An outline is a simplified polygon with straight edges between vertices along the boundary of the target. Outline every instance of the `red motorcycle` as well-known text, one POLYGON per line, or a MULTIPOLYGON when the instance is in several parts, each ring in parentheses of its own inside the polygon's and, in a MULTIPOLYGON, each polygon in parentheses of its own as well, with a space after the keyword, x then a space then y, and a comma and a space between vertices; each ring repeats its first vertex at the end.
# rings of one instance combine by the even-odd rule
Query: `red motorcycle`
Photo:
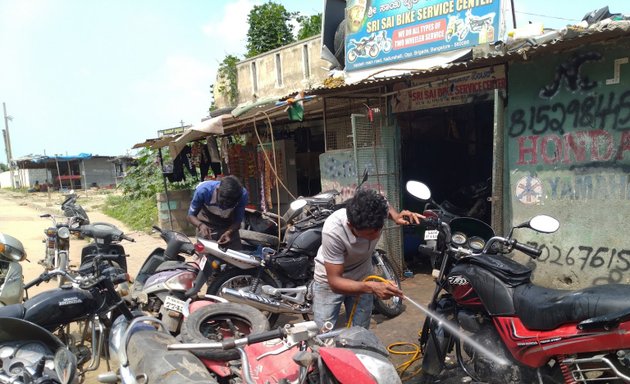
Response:
POLYGON ((259 333, 252 333, 244 337, 236 338, 227 338, 221 341, 203 343, 173 344, 168 346, 169 350, 190 351, 199 356, 209 371, 213 373, 219 383, 247 383, 251 384, 296 383, 346 383, 353 382, 365 384, 390 383, 395 384, 401 382, 395 368, 388 359, 388 352, 375 335, 365 328, 355 327, 331 331, 328 327, 325 333, 320 334, 320 330, 314 321, 306 321, 294 324, 289 324, 275 330, 259 333), (210 351, 237 351, 240 359, 228 361, 213 360, 203 357, 203 353, 210 351))
MULTIPOLYGON (((506 384, 527 383, 630 383, 630 310, 628 306, 630 285, 612 284, 595 286, 575 291, 551 289, 538 286, 531 282, 531 269, 505 256, 515 248, 536 259, 541 251, 519 242, 512 237, 515 228, 527 228, 542 233, 553 233, 559 228, 559 222, 552 217, 540 215, 514 227, 507 237, 496 236, 488 225, 474 218, 458 217, 446 223, 437 218, 428 218, 427 223, 439 231, 442 239, 441 254, 434 264, 435 290, 428 308, 434 316, 427 316, 423 328, 420 342, 424 355, 422 366, 424 383, 433 382, 446 371, 446 355, 454 351, 460 367, 475 381, 506 384)), ((430 192, 426 185, 416 181, 409 181, 406 190, 420 200, 430 200, 430 192)))

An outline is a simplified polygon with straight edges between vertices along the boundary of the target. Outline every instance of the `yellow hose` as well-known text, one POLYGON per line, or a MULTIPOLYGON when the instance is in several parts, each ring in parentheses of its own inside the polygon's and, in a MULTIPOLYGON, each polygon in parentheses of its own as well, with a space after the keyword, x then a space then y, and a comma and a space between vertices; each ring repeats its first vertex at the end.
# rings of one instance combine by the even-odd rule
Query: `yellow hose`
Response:
MULTIPOLYGON (((400 355, 410 355, 412 357, 395 368, 401 378, 410 366, 421 358, 421 350, 418 344, 406 342, 397 342, 389 345, 387 349, 391 354, 400 355), (410 350, 404 351, 396 350, 395 347, 410 346, 410 350)), ((352 321, 359 301, 357 297, 352 308, 346 327, 349 328, 352 326, 352 321)), ((374 280, 392 284, 392 282, 380 276, 374 275, 370 275, 362 281, 369 281, 374 280)), ((405 380, 409 379, 420 373, 421 369, 420 368, 409 375, 405 380)))

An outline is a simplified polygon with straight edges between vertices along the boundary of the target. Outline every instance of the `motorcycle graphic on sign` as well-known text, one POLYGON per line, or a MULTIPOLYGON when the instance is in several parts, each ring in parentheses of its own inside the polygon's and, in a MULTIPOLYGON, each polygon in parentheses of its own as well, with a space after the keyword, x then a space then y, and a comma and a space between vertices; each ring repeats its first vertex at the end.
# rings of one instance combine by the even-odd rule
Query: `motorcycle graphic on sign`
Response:
POLYGON ((392 48, 392 40, 387 37, 387 32, 383 30, 375 33, 371 33, 368 37, 361 38, 360 40, 351 39, 347 58, 349 62, 354 62, 359 57, 369 57, 374 58, 378 56, 380 52, 388 53, 392 48))

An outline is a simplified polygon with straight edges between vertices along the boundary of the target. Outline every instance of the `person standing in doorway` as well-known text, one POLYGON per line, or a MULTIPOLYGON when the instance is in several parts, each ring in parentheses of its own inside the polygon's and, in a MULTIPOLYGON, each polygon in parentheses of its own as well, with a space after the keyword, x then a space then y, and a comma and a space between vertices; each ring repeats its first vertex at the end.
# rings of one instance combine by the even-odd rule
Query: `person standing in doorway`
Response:
POLYGON ((195 190, 188 212, 187 220, 197 228, 197 236, 207 239, 218 240, 219 245, 233 249, 241 249, 239 231, 248 201, 248 193, 238 178, 230 175, 218 180, 202 181, 195 190))
POLYGON ((374 294, 381 299, 389 299, 393 296, 403 297, 402 291, 393 284, 375 281, 362 281, 373 272, 371 258, 381 235, 387 216, 399 225, 418 223, 425 216, 405 210, 399 213, 389 205, 383 195, 372 189, 360 188, 348 202, 345 208, 340 209, 331 214, 325 221, 322 232, 322 244, 315 259, 314 291, 313 308, 315 321, 321 327, 326 321, 336 324, 343 303, 347 314, 350 314, 355 301, 359 301, 353 317, 353 325, 369 328, 374 294))

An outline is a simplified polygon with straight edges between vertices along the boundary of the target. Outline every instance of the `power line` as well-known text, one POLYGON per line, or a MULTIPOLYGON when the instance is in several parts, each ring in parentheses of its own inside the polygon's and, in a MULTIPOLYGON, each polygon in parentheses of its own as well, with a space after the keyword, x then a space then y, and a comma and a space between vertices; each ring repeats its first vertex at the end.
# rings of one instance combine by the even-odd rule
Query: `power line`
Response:
POLYGON ((560 17, 552 16, 542 14, 528 13, 529 12, 514 11, 517 13, 526 15, 542 17, 555 19, 569 21, 582 21, 577 19, 564 18, 560 17))

